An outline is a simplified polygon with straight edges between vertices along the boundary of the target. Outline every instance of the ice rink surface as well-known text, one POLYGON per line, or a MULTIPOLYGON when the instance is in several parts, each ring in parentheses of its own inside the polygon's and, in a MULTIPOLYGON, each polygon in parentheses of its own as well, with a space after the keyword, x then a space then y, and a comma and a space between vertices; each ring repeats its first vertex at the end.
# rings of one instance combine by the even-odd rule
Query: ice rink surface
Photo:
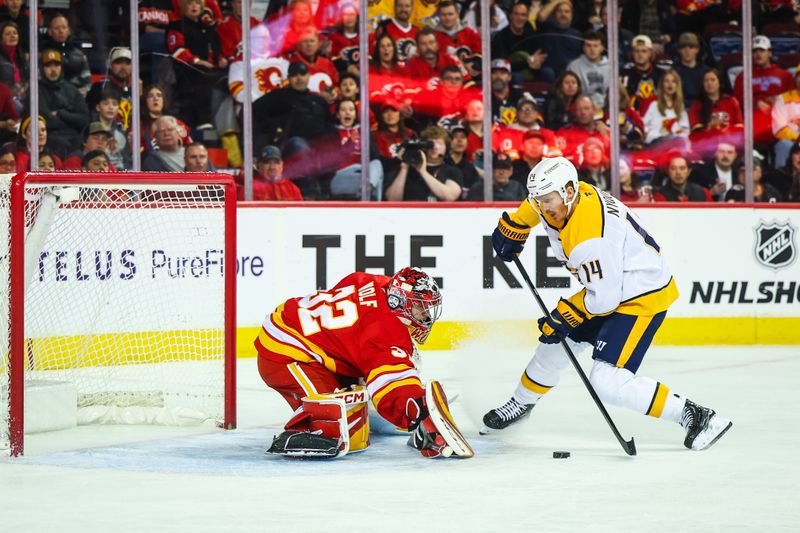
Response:
MULTIPOLYGON (((239 360, 239 429, 233 431, 140 427, 82 427, 74 430, 29 436, 25 458, 0 459, 0 511, 3 532, 286 531, 311 532, 389 531, 684 532, 800 532, 800 419, 795 408, 800 361, 799 347, 728 347, 652 348, 639 371, 734 420, 734 427, 712 448, 701 453, 685 450, 680 426, 610 407, 609 411, 624 437, 635 436, 639 455, 630 459, 622 451, 572 368, 565 370, 560 385, 541 401, 526 424, 499 434, 479 438, 477 431, 482 413, 508 399, 533 350, 486 340, 450 352, 423 352, 423 377, 441 380, 449 395, 459 394, 452 412, 477 452, 472 460, 427 460, 406 445, 404 436, 376 435, 368 451, 333 461, 298 461, 263 455, 266 447, 288 417, 290 408, 261 382, 252 359, 239 360), (552 459, 554 450, 571 451, 569 459, 552 459)), ((579 358, 587 370, 591 364, 588 353, 579 358)))

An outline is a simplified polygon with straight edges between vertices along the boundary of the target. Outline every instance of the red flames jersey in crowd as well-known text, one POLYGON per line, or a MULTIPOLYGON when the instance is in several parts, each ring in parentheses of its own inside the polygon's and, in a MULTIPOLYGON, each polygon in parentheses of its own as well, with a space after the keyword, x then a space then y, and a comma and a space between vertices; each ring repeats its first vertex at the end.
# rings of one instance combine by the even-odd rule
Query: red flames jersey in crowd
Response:
POLYGON ((341 60, 350 65, 358 65, 359 57, 359 41, 358 34, 349 35, 339 31, 327 33, 326 38, 331 44, 329 56, 334 60, 341 60))
POLYGON ((416 36, 419 31, 416 27, 410 24, 406 28, 399 26, 393 19, 386 22, 379 31, 383 31, 393 38, 396 44, 398 59, 401 61, 406 61, 416 53, 416 36))
POLYGON ((311 92, 320 93, 332 88, 338 87, 339 81, 339 74, 332 61, 318 54, 314 61, 310 61, 301 54, 297 53, 291 53, 286 56, 287 62, 298 61, 305 63, 308 68, 310 76, 309 83, 309 89, 311 92))
POLYGON ((339 125, 335 128, 339 134, 341 147, 344 151, 342 154, 342 160, 337 169, 338 170, 354 164, 360 164, 360 126, 347 127, 339 125))
MULTIPOLYGON (((765 99, 771 96, 776 96, 784 92, 794 89, 795 86, 792 74, 776 65, 772 64, 768 67, 764 68, 760 68, 754 65, 752 75, 753 97, 753 103, 755 107, 757 102, 765 99)), ((739 102, 743 102, 743 88, 744 78, 743 73, 740 73, 735 80, 734 89, 734 95, 739 102)))
POLYGON ((417 80, 423 88, 434 88, 438 83, 443 69, 447 67, 458 67, 466 81, 468 76, 460 61, 455 56, 445 53, 440 50, 436 65, 432 66, 420 57, 415 56, 408 60, 407 65, 408 70, 411 76, 417 80))
MULTIPOLYGON (((221 42, 222 56, 231 62, 238 58, 242 55, 242 38, 243 32, 241 22, 237 21, 233 16, 227 16, 218 24, 217 29, 221 42)), ((251 17, 251 29, 259 25, 258 19, 251 17)))
POLYGON ((449 34, 441 30, 437 30, 437 40, 439 45, 439 49, 458 58, 463 61, 467 57, 481 52, 481 39, 479 33, 472 28, 465 26, 453 34, 449 34))
MULTIPOLYGON (((495 151, 504 153, 512 159, 518 159, 522 157, 524 136, 528 130, 516 125, 507 126, 502 124, 493 126, 493 136, 492 134, 493 148, 495 151)), ((556 135, 554 131, 546 128, 538 128, 543 136, 545 156, 554 156, 557 149, 556 135)))
POLYGON ((603 143, 605 152, 609 154, 609 139, 603 136, 597 131, 591 133, 582 128, 572 125, 559 129, 556 133, 558 145, 565 157, 574 163, 577 163, 578 150, 588 138, 593 137, 600 139, 603 143))
POLYGON ((307 296, 287 300, 265 319, 255 345, 260 356, 276 362, 289 364, 296 361, 320 364, 336 375, 366 379, 366 386, 373 404, 382 417, 399 427, 407 428, 410 421, 405 413, 407 399, 423 397, 424 390, 412 358, 414 347, 409 331, 389 308, 385 291, 392 278, 385 276, 356 272, 345 277, 330 290, 317 292, 307 296))

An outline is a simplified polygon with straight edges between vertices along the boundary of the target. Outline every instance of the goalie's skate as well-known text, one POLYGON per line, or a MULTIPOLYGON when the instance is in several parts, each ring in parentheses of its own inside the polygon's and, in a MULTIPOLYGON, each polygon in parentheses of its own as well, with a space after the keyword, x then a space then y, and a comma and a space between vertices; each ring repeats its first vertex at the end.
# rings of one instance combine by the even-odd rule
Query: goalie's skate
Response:
POLYGON ((732 422, 717 415, 714 410, 700 406, 687 399, 684 408, 681 421, 681 425, 686 429, 686 436, 684 442, 685 447, 694 450, 702 450, 706 449, 718 441, 732 426, 732 422))
POLYGON ((483 416, 483 421, 484 427, 478 432, 484 436, 494 430, 501 430, 524 419, 529 416, 534 404, 521 404, 513 396, 510 400, 500 407, 491 410, 483 416))

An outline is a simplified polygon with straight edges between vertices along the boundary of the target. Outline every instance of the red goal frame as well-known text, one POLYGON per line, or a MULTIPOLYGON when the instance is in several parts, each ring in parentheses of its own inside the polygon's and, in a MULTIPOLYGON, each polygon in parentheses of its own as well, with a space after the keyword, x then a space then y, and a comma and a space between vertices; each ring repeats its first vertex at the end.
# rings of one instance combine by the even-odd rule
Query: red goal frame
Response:
POLYGON ((15 175, 10 185, 9 312, 10 317, 9 324, 9 421, 8 425, 11 456, 21 456, 24 450, 24 372, 14 372, 15 368, 25 369, 24 313, 11 313, 13 308, 22 308, 24 300, 25 236, 25 206, 24 189, 27 184, 104 185, 212 185, 223 186, 225 193, 224 206, 225 234, 224 285, 225 289, 224 398, 225 402, 223 424, 224 429, 236 429, 236 211, 237 205, 235 180, 231 175, 211 173, 156 173, 136 172, 114 173, 74 172, 26 172, 15 175))

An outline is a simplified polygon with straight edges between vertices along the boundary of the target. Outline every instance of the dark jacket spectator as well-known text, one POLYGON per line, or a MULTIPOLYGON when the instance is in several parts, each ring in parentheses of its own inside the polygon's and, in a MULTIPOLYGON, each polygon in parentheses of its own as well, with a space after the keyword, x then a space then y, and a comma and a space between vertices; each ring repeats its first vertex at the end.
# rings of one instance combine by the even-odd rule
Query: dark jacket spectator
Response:
POLYGON ((131 64, 132 54, 130 49, 126 47, 115 47, 110 51, 109 56, 108 76, 104 79, 93 84, 86 96, 86 102, 92 114, 92 121, 97 119, 96 107, 105 92, 110 88, 116 88, 120 93, 120 103, 117 120, 126 131, 130 129, 131 123, 131 64))
POLYGON ((20 35, 20 47, 26 51, 28 50, 29 36, 29 9, 22 4, 26 3, 22 0, 6 0, 0 8, 0 24, 9 21, 16 24, 20 35))
POLYGON ((582 93, 582 87, 581 82, 577 74, 567 71, 558 78, 554 85, 554 89, 548 96, 545 103, 544 116, 545 125, 549 128, 555 130, 566 127, 571 123, 574 118, 575 106, 575 101, 582 93))
POLYGON ((29 81, 28 55, 21 45, 19 29, 14 22, 5 22, 0 25, 0 82, 11 88, 15 100, 15 104, 20 112, 26 107, 28 95, 29 81))
POLYGON ((4 84, 0 83, 0 145, 13 140, 16 134, 19 123, 19 114, 13 99, 13 94, 10 88, 4 84))
MULTIPOLYGON (((520 201, 526 198, 528 194, 527 188, 520 183, 510 179, 512 174, 512 161, 502 153, 494 156, 492 178, 492 183, 493 201, 520 201)), ((479 180, 470 187, 467 197, 467 201, 484 201, 484 185, 482 180, 479 180)))
POLYGON ((655 201, 679 202, 702 202, 711 201, 711 195, 709 191, 703 187, 689 181, 689 170, 688 163, 685 157, 681 156, 674 156, 669 159, 667 171, 668 180, 654 195, 655 201))
POLYGON ((48 123, 48 132, 51 149, 62 157, 80 147, 82 130, 88 125, 90 114, 84 98, 76 87, 64 79, 62 73, 62 59, 59 51, 50 49, 43 52, 42 57, 42 69, 43 75, 40 81, 39 93, 40 97, 39 107, 40 114, 46 118, 48 123))
POLYGON ((78 89, 84 98, 91 86, 91 73, 87 57, 83 52, 80 44, 72 37, 70 27, 66 16, 58 12, 50 19, 47 29, 47 34, 43 37, 40 50, 52 49, 61 52, 63 78, 78 89))

